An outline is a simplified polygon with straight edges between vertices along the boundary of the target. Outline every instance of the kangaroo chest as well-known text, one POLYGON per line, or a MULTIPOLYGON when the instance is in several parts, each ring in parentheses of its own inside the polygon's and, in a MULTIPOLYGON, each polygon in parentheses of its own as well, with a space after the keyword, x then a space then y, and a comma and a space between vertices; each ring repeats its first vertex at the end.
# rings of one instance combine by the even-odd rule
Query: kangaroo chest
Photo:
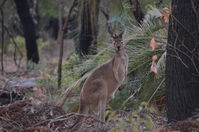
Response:
POLYGON ((118 75, 121 83, 123 82, 127 74, 128 64, 128 57, 125 55, 124 55, 120 57, 119 60, 120 64, 119 62, 119 67, 117 73, 118 71, 118 75))
POLYGON ((114 84, 110 85, 109 90, 110 90, 109 93, 109 99, 113 99, 116 91, 121 85, 123 82, 127 74, 128 64, 128 56, 126 54, 122 54, 124 55, 115 56, 113 66, 113 72, 115 80, 114 78, 114 84))

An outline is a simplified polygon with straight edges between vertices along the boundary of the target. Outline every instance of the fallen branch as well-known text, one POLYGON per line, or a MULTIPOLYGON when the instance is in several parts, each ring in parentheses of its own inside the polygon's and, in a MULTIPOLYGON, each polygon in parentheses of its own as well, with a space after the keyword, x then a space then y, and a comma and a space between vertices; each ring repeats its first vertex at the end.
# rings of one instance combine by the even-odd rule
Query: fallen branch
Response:
POLYGON ((15 128, 21 131, 23 131, 22 127, 21 126, 21 125, 14 121, 3 117, 1 116, 0 115, 0 120, 2 120, 6 122, 7 122, 7 126, 10 126, 11 128, 15 128))

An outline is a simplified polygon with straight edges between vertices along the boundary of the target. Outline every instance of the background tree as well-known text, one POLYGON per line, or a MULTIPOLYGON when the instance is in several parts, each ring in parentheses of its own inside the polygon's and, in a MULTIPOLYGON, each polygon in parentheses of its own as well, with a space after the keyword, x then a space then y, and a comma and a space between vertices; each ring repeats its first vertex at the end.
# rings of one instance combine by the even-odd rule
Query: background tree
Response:
POLYGON ((192 116, 194 111, 199 108, 199 53, 199 4, 198 0, 172 0, 172 14, 170 18, 168 36, 167 54, 166 63, 166 84, 167 106, 167 113, 169 121, 176 120, 182 120, 188 117, 192 116))
POLYGON ((79 44, 79 49, 80 53, 84 54, 88 54, 90 46, 96 44, 98 31, 98 20, 99 8, 100 0, 82 0, 82 7, 80 20, 81 24, 80 27, 79 44))
POLYGON ((39 61, 39 56, 37 44, 36 40, 36 36, 35 25, 33 21, 33 17, 32 19, 29 9, 29 6, 27 0, 14 0, 14 1, 16 5, 17 11, 20 19, 23 26, 24 35, 26 43, 27 56, 27 60, 30 61, 35 62, 33 63, 38 63, 39 61))
POLYGON ((141 23, 144 18, 144 14, 141 8, 138 0, 129 0, 131 5, 132 13, 133 11, 134 16, 138 23, 141 23))

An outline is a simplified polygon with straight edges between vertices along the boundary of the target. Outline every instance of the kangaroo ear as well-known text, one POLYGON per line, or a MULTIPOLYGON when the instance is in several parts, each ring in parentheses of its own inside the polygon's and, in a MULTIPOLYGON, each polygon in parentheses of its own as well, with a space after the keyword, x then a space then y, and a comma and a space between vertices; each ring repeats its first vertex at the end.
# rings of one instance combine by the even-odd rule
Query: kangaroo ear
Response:
POLYGON ((126 33, 126 30, 124 30, 118 35, 121 39, 126 33))
POLYGON ((120 39, 121 37, 122 39, 123 35, 124 31, 123 31, 118 35, 120 39))
POLYGON ((114 33, 112 36, 113 39, 116 39, 117 37, 116 33, 115 35, 114 33))
POLYGON ((126 29, 122 31, 118 36, 121 38, 126 35, 127 32, 126 29))

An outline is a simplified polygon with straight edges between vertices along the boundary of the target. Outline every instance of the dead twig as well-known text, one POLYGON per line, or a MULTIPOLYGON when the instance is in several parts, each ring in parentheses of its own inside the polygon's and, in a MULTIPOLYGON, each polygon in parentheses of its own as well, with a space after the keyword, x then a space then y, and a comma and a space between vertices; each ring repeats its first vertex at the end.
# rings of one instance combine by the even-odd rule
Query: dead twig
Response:
POLYGON ((3 7, 6 1, 7 0, 4 0, 1 5, 0 8, 1 18, 2 16, 1 23, 2 30, 1 39, 2 39, 1 42, 1 71, 3 75, 4 72, 4 62, 3 64, 4 58, 4 16, 3 7))
MULTIPOLYGON (((60 52, 59 56, 58 69, 58 88, 61 88, 62 70, 62 62, 63 56, 64 40, 64 36, 65 32, 67 35, 68 29, 68 25, 69 19, 71 16, 73 10, 77 4, 77 1, 79 0, 74 0, 68 14, 66 18, 63 26, 61 27, 60 28, 58 39, 58 43, 60 43, 60 52)), ((61 23, 60 25, 62 25, 61 23)))
POLYGON ((74 113, 70 113, 70 114, 60 116, 54 119, 51 119, 48 124, 47 126, 50 128, 51 124, 56 122, 61 121, 68 120, 70 118, 74 117, 74 113))
POLYGON ((23 130, 21 125, 16 122, 12 120, 10 120, 1 116, 0 115, 0 120, 2 120, 8 123, 7 124, 7 125, 13 127, 11 128, 15 128, 22 131, 23 130))

